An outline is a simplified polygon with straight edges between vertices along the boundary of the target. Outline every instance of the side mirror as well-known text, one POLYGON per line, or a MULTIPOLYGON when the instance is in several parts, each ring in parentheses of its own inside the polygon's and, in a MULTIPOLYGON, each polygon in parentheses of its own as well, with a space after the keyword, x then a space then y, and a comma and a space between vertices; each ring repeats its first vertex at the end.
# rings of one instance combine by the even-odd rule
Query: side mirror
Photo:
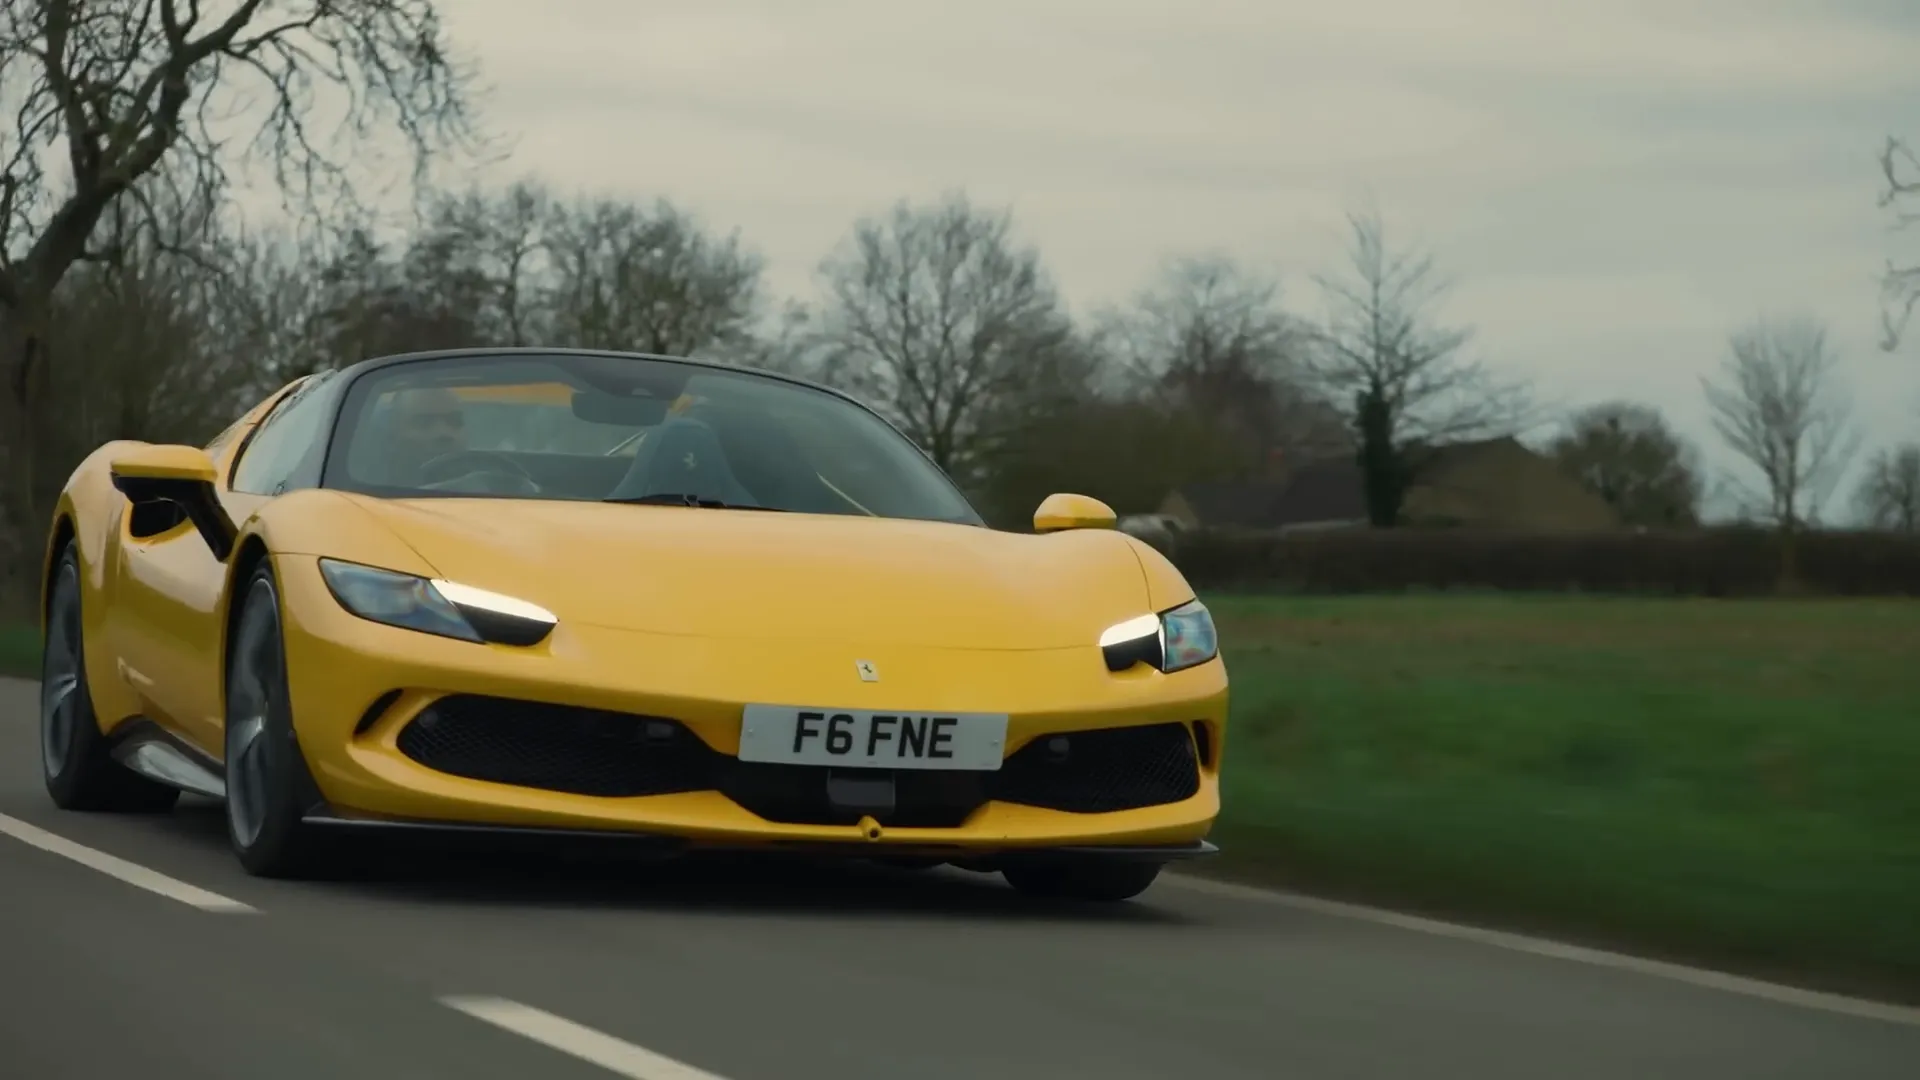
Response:
POLYGON ((199 448, 182 445, 146 444, 126 450, 111 459, 110 468, 117 487, 126 492, 126 480, 137 484, 151 482, 182 481, 192 483, 214 483, 218 473, 210 456, 199 448))
POLYGON ((1103 502, 1088 496, 1068 493, 1056 493, 1047 497, 1035 512, 1033 522, 1035 533, 1045 533, 1077 529, 1113 529, 1116 525, 1117 518, 1113 509, 1103 502))
POLYGON ((213 460, 203 449, 182 445, 147 444, 126 449, 111 458, 109 465, 112 482, 132 503, 171 502, 181 507, 218 561, 225 562, 231 555, 237 530, 218 498, 215 488, 218 474, 213 460))

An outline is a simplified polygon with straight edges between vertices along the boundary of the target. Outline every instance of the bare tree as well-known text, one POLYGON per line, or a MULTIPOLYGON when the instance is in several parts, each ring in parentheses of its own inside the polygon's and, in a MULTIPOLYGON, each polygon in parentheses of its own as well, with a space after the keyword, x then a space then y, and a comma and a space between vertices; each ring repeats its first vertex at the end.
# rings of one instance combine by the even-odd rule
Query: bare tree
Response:
POLYGON ((604 200, 557 208, 546 229, 546 253, 551 275, 552 328, 556 339, 580 347, 633 349, 662 354, 714 353, 730 358, 746 350, 761 314, 762 258, 744 247, 737 234, 710 236, 691 215, 662 200, 650 208, 604 200))
POLYGON ((1590 407, 1571 417, 1566 429, 1549 444, 1548 455, 1616 510, 1625 525, 1683 527, 1697 524, 1704 488, 1697 453, 1669 424, 1657 408, 1628 402, 1609 402, 1590 407))
POLYGON ((537 184, 524 181, 497 192, 477 188, 433 199, 410 236, 386 243, 365 223, 337 232, 324 252, 305 256, 321 269, 319 297, 303 342, 337 364, 388 350, 469 345, 523 345, 543 342, 589 348, 617 348, 669 354, 701 353, 728 360, 753 353, 760 312, 761 260, 735 237, 710 235, 689 215, 664 202, 647 208, 604 199, 562 203, 537 184))
POLYGON ((825 381, 831 378, 826 347, 818 328, 816 312, 802 301, 788 300, 776 310, 765 313, 747 336, 731 349, 718 353, 717 358, 745 366, 825 381))
POLYGON ((458 143, 473 133, 468 111, 469 74, 448 55, 435 0, 233 0, 216 16, 194 0, 9 0, 0 7, 0 103, 14 125, 0 134, 0 437, 6 440, 5 513, 13 529, 37 530, 51 495, 49 469, 35 465, 53 420, 44 407, 51 378, 50 334, 57 288, 76 264, 104 256, 94 244, 103 216, 126 199, 166 231, 140 184, 168 162, 203 191, 218 191, 231 163, 222 153, 235 101, 265 102, 252 143, 289 194, 307 201, 350 192, 346 156, 314 126, 333 104, 341 122, 333 134, 350 138, 390 123, 407 138, 422 168, 429 150, 458 143))
MULTIPOLYGON (((1895 231, 1902 230, 1920 219, 1920 176, 1920 159, 1905 140, 1889 137, 1880 155, 1883 184, 1879 200, 1880 208, 1893 211, 1895 231)), ((1898 263, 1889 259, 1882 277, 1882 348, 1891 351, 1897 347, 1920 299, 1920 265, 1898 263)))
POLYGON ((54 299, 52 329, 72 350, 70 359, 56 370, 49 402, 61 420, 48 447, 58 459, 73 460, 108 438, 130 438, 166 441, 209 437, 258 383, 259 364, 237 344, 235 330, 250 299, 243 283, 226 274, 208 274, 203 267, 239 262, 244 241, 218 223, 216 207, 155 192, 152 197, 185 232, 197 234, 190 248, 171 247, 169 237, 155 235, 143 218, 111 209, 98 234, 104 258, 77 266, 54 299))
POLYGON ((483 344, 482 322, 488 317, 488 287, 447 256, 442 237, 431 232, 391 245, 380 242, 368 227, 359 226, 344 230, 327 245, 315 245, 311 301, 305 309, 294 374, 352 363, 368 357, 411 351, 483 344))
POLYGON ((887 216, 861 219, 845 242, 820 267, 829 298, 820 329, 829 351, 830 375, 884 407, 937 463, 963 483, 1036 400, 1074 386, 1084 375, 1085 358, 1035 250, 1015 243, 1010 214, 977 209, 964 195, 953 194, 932 205, 897 204, 887 216))
MULTIPOLYGON (((274 300, 267 276, 256 273, 271 248, 234 230, 222 207, 191 186, 178 189, 156 175, 143 194, 159 212, 153 219, 121 203, 107 212, 95 236, 98 257, 76 265, 52 299, 49 336, 62 343, 62 362, 51 370, 39 405, 49 420, 34 450, 43 463, 63 470, 108 439, 131 438, 163 442, 202 442, 230 420, 241 403, 254 399, 272 373, 262 359, 276 354, 258 332, 277 323, 264 309, 274 300)), ((40 531, 10 528, 0 534, 0 595, 34 596, 40 531)))
POLYGON ((1781 321, 1759 320, 1733 334, 1720 378, 1702 380, 1714 427, 1728 447, 1758 473, 1758 484, 1744 484, 1744 492, 1756 515, 1789 536, 1816 520, 1858 446, 1850 404, 1837 382, 1840 361, 1821 322, 1804 317, 1781 321))
POLYGON ((1920 532, 1920 443, 1908 443, 1879 452, 1871 460, 1856 495, 1858 509, 1870 526, 1912 535, 1920 532))
POLYGON ((1307 366, 1313 339, 1312 328, 1282 308, 1279 282, 1251 273, 1224 256, 1176 258, 1163 267, 1158 279, 1127 307, 1104 313, 1098 335, 1103 346, 1115 354, 1133 389, 1162 404, 1203 414, 1243 447, 1251 463, 1340 452, 1351 445, 1342 415, 1309 385, 1307 366))
POLYGON ((1372 212, 1348 214, 1350 241, 1344 273, 1317 276, 1328 308, 1312 367, 1318 380, 1334 400, 1352 404, 1351 422, 1357 435, 1370 519, 1377 528, 1397 525, 1405 496, 1429 461, 1429 452, 1451 442, 1511 434, 1521 427, 1530 405, 1524 385, 1503 379, 1464 353, 1471 331, 1438 324, 1431 311, 1445 295, 1448 283, 1437 275, 1431 254, 1395 250, 1387 243, 1381 218, 1372 212))
POLYGON ((498 192, 472 188, 461 194, 441 196, 432 202, 404 257, 406 275, 420 291, 434 293, 439 308, 464 311, 477 339, 485 343, 520 346, 553 339, 551 235, 562 210, 543 186, 531 181, 522 181, 498 192))

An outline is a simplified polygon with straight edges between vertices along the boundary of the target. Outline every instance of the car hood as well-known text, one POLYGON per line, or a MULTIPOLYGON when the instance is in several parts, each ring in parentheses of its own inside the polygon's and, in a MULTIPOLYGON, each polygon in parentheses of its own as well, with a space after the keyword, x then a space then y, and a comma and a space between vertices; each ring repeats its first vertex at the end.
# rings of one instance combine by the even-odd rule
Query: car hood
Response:
POLYGON ((1102 628, 1145 611, 1150 597, 1139 561, 1125 537, 1105 529, 1030 536, 961 525, 849 516, 524 500, 440 499, 362 501, 446 579, 528 600, 552 610, 561 620, 654 633, 815 641, 882 641, 907 645, 979 649, 1043 649, 1094 645, 1102 628))

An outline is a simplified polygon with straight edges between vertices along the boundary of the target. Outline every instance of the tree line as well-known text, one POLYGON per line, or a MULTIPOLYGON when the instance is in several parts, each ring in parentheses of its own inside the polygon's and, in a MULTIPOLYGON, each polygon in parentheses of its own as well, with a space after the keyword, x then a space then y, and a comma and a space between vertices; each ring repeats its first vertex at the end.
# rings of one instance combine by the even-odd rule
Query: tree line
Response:
MULTIPOLYGON (((855 393, 891 417, 999 523, 1017 527, 1049 491, 1083 490, 1127 513, 1154 510, 1170 490, 1195 480, 1275 478, 1303 460, 1346 454, 1360 463, 1371 522, 1390 528, 1437 446, 1532 431, 1552 421, 1523 380, 1475 358, 1472 331, 1443 313, 1448 281, 1431 253, 1394 240, 1377 211, 1349 214, 1345 257, 1308 281, 1322 311, 1298 311, 1275 278, 1216 254, 1172 258, 1140 293, 1076 320, 1037 249, 1019 237, 1010 213, 955 193, 892 205, 860 219, 819 265, 816 297, 771 296, 755 249, 673 204, 561 194, 533 179, 502 188, 445 189, 428 179, 433 163, 464 160, 490 138, 476 117, 476 75, 444 37, 435 0, 244 0, 216 18, 188 0, 23 0, 0 11, 0 96, 20 125, 0 142, 0 557, 15 570, 31 563, 59 485, 82 455, 109 438, 202 442, 252 399, 300 374, 382 353, 473 344, 601 347, 700 356, 800 373, 855 393), (240 94, 255 104, 246 160, 267 166, 299 215, 282 230, 246 231, 228 209, 236 140, 219 123, 240 94), (419 194, 417 219, 401 232, 379 227, 358 196, 356 165, 381 127, 404 136, 419 194)), ((1722 369, 1703 386, 1719 438, 1752 468, 1738 492, 1750 516, 1789 532, 1818 522, 1861 442, 1839 381, 1843 366, 1818 320, 1760 321, 1732 335, 1722 369)), ((1605 402, 1570 416, 1545 448, 1633 525, 1693 524, 1707 483, 1698 455, 1651 403, 1605 402)), ((1913 531, 1920 502, 1920 444, 1880 450, 1858 495, 1860 511, 1881 526, 1913 531)), ((1889 266, 1889 342, 1897 313, 1920 277, 1889 266)), ((1886 158, 1889 202, 1915 194, 1898 170, 1905 150, 1890 143, 1886 158)))

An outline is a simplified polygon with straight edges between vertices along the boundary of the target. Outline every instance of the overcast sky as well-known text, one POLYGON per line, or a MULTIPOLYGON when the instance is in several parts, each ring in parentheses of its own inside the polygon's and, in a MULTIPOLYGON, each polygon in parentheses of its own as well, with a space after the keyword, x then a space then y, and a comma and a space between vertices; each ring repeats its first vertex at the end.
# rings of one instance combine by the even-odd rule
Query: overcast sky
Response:
POLYGON ((1698 379, 1721 360, 1727 331, 1755 314, 1807 312, 1831 321, 1872 443, 1920 435, 1920 348, 1889 356, 1876 348, 1878 270, 1903 247, 1876 206, 1876 151, 1888 133, 1920 134, 1920 9, 1909 0, 1336 0, 447 0, 450 28, 495 86, 487 116, 519 142, 508 172, 534 171, 563 188, 677 201, 720 228, 737 228, 766 256, 775 288, 810 293, 815 265, 858 215, 953 188, 1011 208, 1078 311, 1129 295, 1171 254, 1216 249, 1278 272, 1303 310, 1314 302, 1305 274, 1339 257, 1341 211, 1371 192, 1395 235, 1430 246, 1458 281, 1449 314, 1477 326, 1483 356, 1534 376, 1545 395, 1574 404, 1620 394, 1654 402, 1709 444, 1698 379))

